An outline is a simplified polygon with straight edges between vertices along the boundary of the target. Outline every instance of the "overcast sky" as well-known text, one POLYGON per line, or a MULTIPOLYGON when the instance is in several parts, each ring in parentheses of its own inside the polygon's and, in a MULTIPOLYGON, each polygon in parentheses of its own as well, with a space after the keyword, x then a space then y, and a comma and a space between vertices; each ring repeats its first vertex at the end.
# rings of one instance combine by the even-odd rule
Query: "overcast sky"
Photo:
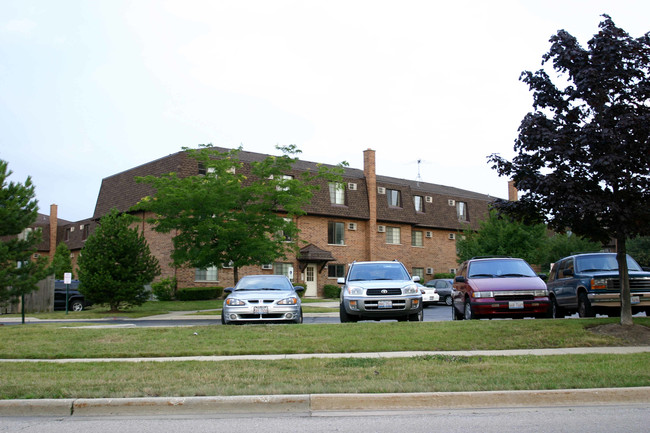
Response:
POLYGON ((549 48, 548 39, 560 29, 568 30, 586 47, 604 12, 635 38, 650 30, 650 2, 644 0, 419 1, 347 0, 308 1, 272 0, 0 0, 0 159, 7 161, 15 183, 32 176, 42 213, 49 214, 49 204, 57 203, 59 218, 75 221, 92 217, 102 178, 202 143, 269 154, 277 153, 276 145, 296 144, 304 160, 335 164, 345 160, 354 168, 363 168, 363 150, 376 149, 377 173, 383 175, 453 186, 498 197, 507 197, 507 181, 491 169, 485 157, 495 152, 511 158, 519 124, 531 107, 531 94, 518 77, 523 70, 539 70, 542 56, 549 48))

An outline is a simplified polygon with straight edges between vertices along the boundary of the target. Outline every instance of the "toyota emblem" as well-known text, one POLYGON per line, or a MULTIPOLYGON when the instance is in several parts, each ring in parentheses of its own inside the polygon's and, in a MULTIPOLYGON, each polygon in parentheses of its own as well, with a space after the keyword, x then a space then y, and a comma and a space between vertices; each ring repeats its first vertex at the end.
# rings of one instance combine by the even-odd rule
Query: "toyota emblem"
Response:
POLYGON ((384 289, 382 289, 381 292, 383 294, 387 294, 388 292, 388 290, 384 289))

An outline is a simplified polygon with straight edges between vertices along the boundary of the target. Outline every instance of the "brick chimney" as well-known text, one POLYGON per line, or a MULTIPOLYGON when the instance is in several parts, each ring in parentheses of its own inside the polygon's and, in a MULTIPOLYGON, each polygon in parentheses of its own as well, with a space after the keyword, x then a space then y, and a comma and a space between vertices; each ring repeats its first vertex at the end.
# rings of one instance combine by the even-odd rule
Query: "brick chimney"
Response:
POLYGON ((518 201, 518 191, 516 187, 515 186, 515 182, 511 180, 511 181, 508 182, 508 197, 509 201, 518 201))
POLYGON ((53 258, 56 250, 57 244, 58 218, 58 206, 55 204, 51 204, 50 208, 49 225, 49 248, 50 262, 53 258))
POLYGON ((375 254, 374 241, 377 231, 377 188, 376 173, 375 158, 376 152, 370 148, 364 151, 364 174, 367 186, 369 206, 369 222, 368 226, 369 234, 366 238, 366 242, 367 260, 374 260, 375 254))

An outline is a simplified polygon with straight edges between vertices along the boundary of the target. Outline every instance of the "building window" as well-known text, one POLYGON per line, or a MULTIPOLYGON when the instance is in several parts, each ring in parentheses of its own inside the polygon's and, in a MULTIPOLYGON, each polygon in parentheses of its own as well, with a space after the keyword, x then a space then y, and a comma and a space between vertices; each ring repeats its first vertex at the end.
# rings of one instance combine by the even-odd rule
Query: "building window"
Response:
POLYGON ((89 232, 90 224, 85 224, 83 225, 82 234, 82 240, 86 240, 88 238, 89 234, 89 232))
POLYGON ((423 245, 423 232, 421 231, 412 231, 412 246, 418 247, 422 247, 423 245))
POLYGON ((195 282, 214 282, 218 281, 218 268, 214 266, 208 268, 202 269, 198 269, 200 268, 195 269, 195 282))
POLYGON ((345 205, 345 184, 338 182, 333 182, 329 184, 329 188, 331 204, 336 205, 345 205))
POLYGON ((419 268, 415 267, 417 268, 412 268, 412 277, 416 277, 416 276, 420 278, 420 282, 423 282, 424 280, 424 268, 419 268))
POLYGON ((66 228, 65 230, 64 237, 64 241, 68 241, 70 240, 71 230, 70 228, 66 228))
POLYGON ((284 275, 288 277, 292 282, 293 280, 293 275, 294 273, 292 264, 288 263, 281 263, 277 262, 279 263, 274 263, 274 267, 273 265, 275 275, 284 275))
POLYGON ((414 195, 414 203, 415 211, 418 212, 424 212, 423 199, 423 197, 421 196, 416 195, 415 197, 414 195))
POLYGON ((337 245, 344 245, 344 223, 340 222, 328 222, 328 244, 337 245))
MULTIPOLYGON (((278 185, 276 186, 276 190, 279 191, 286 191, 290 188, 287 185, 287 183, 295 178, 291 175, 283 175, 278 177, 278 185)), ((269 179, 273 181, 274 177, 272 174, 269 179)))
POLYGON ((400 228, 396 227, 386 227, 386 243, 389 244, 400 244, 401 242, 400 232, 400 228))
POLYGON ((466 202, 456 202, 457 208, 457 212, 458 220, 461 221, 468 221, 467 204, 466 202))
POLYGON ((328 267, 328 278, 341 278, 345 277, 345 265, 341 264, 329 264, 328 267))
MULTIPOLYGON (((279 234, 278 232, 279 237, 283 237, 286 242, 290 242, 293 240, 290 235, 286 234, 284 230, 280 230, 279 234)), ((293 220, 290 218, 283 218, 286 223, 288 224, 292 223, 293 220)))
POLYGON ((386 193, 388 201, 388 205, 391 207, 401 207, 401 200, 400 191, 396 190, 388 189, 387 188, 386 193))

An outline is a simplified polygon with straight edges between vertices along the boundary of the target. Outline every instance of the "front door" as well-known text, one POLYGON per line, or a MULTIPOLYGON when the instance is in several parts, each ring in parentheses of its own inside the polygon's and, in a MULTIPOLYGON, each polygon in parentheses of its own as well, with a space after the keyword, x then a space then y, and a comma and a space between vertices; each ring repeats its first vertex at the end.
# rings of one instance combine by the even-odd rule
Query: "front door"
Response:
POLYGON ((310 297, 317 297, 317 268, 315 264, 309 264, 305 269, 305 279, 306 287, 305 296, 310 297))

